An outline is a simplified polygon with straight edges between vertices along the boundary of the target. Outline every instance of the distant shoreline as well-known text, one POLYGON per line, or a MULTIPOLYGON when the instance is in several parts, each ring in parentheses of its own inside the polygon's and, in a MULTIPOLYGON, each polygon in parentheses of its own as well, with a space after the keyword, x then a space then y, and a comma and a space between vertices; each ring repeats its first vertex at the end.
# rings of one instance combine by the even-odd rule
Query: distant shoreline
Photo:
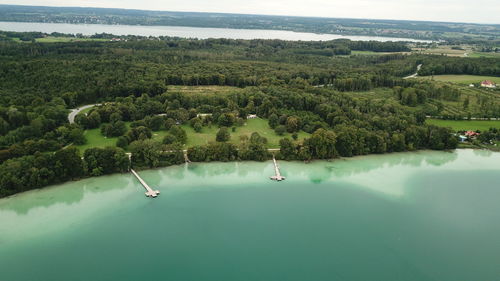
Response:
POLYGON ((297 41, 327 41, 339 39, 347 39, 353 41, 405 42, 422 43, 430 43, 435 41, 386 36, 354 35, 350 35, 326 33, 303 32, 290 30, 246 28, 237 28, 203 27, 172 25, 167 26, 157 25, 136 25, 114 24, 76 23, 29 22, 23 21, 4 21, 0 20, 0 30, 4 31, 21 32, 42 32, 50 34, 54 32, 70 34, 81 34, 89 36, 102 33, 106 33, 118 36, 152 36, 157 37, 162 36, 186 38, 201 39, 218 39, 222 38, 229 39, 254 40, 252 39, 274 40, 297 41))

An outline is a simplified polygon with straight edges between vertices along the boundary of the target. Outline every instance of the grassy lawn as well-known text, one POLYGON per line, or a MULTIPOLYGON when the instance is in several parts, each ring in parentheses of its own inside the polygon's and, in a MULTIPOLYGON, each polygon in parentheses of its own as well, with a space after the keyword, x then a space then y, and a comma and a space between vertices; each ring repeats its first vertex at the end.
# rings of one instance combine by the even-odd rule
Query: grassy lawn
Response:
POLYGON ((80 151, 82 153, 87 149, 89 148, 98 147, 102 148, 108 146, 115 146, 117 139, 117 137, 109 138, 104 137, 101 133, 99 128, 95 129, 87 130, 85 132, 85 136, 87 140, 87 143, 83 145, 76 146, 80 151))
MULTIPOLYGON (((258 118, 248 120, 244 126, 240 127, 236 127, 236 131, 233 133, 230 127, 229 129, 231 136, 230 143, 239 144, 241 136, 245 135, 249 137, 253 132, 257 132, 268 139, 268 148, 279 148, 279 140, 285 137, 289 137, 291 140, 291 134, 287 133, 282 136, 278 136, 268 125, 267 120, 258 118)), ((216 134, 219 128, 216 126, 212 126, 211 128, 203 127, 202 132, 198 133, 189 125, 182 125, 182 127, 187 133, 188 139, 186 147, 191 147, 197 145, 203 145, 215 141, 216 134)), ((83 153, 87 148, 98 147, 115 146, 118 137, 107 138, 102 135, 99 128, 85 131, 85 136, 88 142, 84 145, 75 146, 83 153)), ((154 131, 152 138, 153 140, 161 142, 163 138, 168 132, 164 129, 159 131, 154 131)), ((310 135, 310 134, 303 132, 298 132, 298 140, 301 141, 310 135)), ((130 122, 126 122, 127 127, 130 127, 130 122)))
MULTIPOLYGON (((291 140, 291 134, 287 133, 282 136, 277 135, 269 126, 267 120, 258 118, 255 119, 248 119, 246 125, 240 127, 236 127, 236 131, 233 133, 230 127, 229 129, 231 136, 230 143, 239 144, 241 136, 245 135, 249 137, 254 132, 258 132, 262 136, 268 138, 268 148, 279 148, 279 140, 285 137, 289 137, 291 140)), ((187 132, 188 138, 187 147, 206 144, 215 141, 215 136, 219 128, 217 126, 213 126, 210 128, 204 126, 200 133, 196 133, 193 128, 187 125, 182 125, 183 129, 187 132)), ((298 132, 299 142, 310 135, 304 132, 298 132)))
POLYGON ((86 114, 92 110, 94 108, 92 107, 88 108, 87 108, 81 111, 80 112, 78 115, 82 114, 86 114))
POLYGON ((468 130, 479 130, 483 131, 487 130, 492 127, 500 129, 500 121, 490 121, 470 120, 472 121, 464 120, 451 120, 431 119, 427 119, 425 123, 445 127, 451 127, 453 131, 468 130))
MULTIPOLYGON (((86 149, 95 147, 99 147, 101 148, 109 146, 115 146, 118 137, 114 137, 108 138, 102 135, 100 131, 100 128, 92 129, 84 131, 84 134, 87 140, 87 144, 75 146, 76 147, 83 153, 86 149)), ((130 123, 132 122, 125 122, 127 129, 130 129, 130 123)))
MULTIPOLYGON (((500 77, 487 76, 465 75, 434 75, 433 79, 437 81, 451 82, 460 83, 466 84, 477 83, 481 82, 485 80, 490 80, 496 83, 500 83, 500 77)), ((433 78, 430 76, 421 76, 418 78, 423 79, 431 79, 433 78)))

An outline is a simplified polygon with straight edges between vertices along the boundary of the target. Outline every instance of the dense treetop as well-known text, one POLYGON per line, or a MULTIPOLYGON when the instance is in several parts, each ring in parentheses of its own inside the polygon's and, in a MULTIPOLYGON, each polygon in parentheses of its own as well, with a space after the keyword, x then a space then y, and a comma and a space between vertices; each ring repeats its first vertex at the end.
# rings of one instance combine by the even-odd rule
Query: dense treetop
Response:
MULTIPOLYGON (((234 140, 230 134, 238 127, 244 127, 248 115, 255 115, 267 121, 270 129, 279 136, 289 133, 292 138, 282 138, 278 157, 290 160, 309 160, 421 149, 453 149, 458 141, 449 129, 425 125, 425 115, 441 114, 445 103, 460 101, 464 93, 458 88, 429 81, 407 80, 401 78, 414 72, 417 64, 423 63, 422 73, 442 65, 445 73, 458 68, 467 73, 497 75, 499 60, 491 59, 470 60, 396 53, 384 55, 350 55, 351 50, 390 51, 405 51, 407 47, 401 43, 355 42, 344 40, 321 42, 292 42, 276 40, 228 40, 224 39, 196 40, 164 38, 132 38, 119 42, 30 43, 0 42, 0 196, 77 178, 126 171, 130 164, 136 168, 150 168, 183 163, 185 149, 190 161, 269 160, 268 141, 261 131, 234 140), (88 142, 85 130, 94 130, 109 138, 117 137, 116 147, 88 149, 82 153, 73 147, 88 142), (220 93, 203 92, 187 94, 171 89, 172 85, 197 86, 233 86, 220 93), (218 132, 208 144, 187 147, 187 139, 210 127, 216 127, 218 132), (70 108, 93 103, 103 104, 77 116, 75 124, 69 124, 67 118, 70 108), (297 138, 298 132, 310 136, 302 141, 297 138), (163 134, 159 141, 153 138, 159 131, 163 134), (389 96, 376 96, 380 89, 389 96), (186 134, 186 126, 193 128, 193 133, 186 134), (131 164, 125 152, 132 152, 131 164)), ((483 111, 492 116, 500 114, 499 102, 484 93, 483 111)))

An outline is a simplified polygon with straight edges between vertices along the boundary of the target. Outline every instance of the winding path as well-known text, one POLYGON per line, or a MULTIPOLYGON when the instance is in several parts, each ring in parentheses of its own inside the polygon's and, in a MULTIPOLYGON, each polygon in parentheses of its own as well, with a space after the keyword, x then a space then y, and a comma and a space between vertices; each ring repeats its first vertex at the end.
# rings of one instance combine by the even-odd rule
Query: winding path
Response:
POLYGON ((418 76, 418 70, 419 72, 422 66, 422 64, 419 64, 417 67, 417 69, 415 73, 411 75, 407 76, 402 79, 405 79, 414 78, 418 76))
POLYGON ((73 124, 76 116, 77 115, 82 111, 84 110, 92 107, 102 105, 100 104, 93 104, 89 105, 86 105, 75 109, 71 109, 71 111, 68 115, 68 120, 70 124, 73 124))

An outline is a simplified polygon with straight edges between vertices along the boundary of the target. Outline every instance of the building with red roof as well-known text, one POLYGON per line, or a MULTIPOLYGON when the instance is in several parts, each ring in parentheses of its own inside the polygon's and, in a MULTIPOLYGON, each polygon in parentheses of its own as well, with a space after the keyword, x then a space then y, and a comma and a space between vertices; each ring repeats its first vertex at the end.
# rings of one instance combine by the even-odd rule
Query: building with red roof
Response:
POLYGON ((494 88, 496 87, 496 84, 490 80, 485 80, 481 82, 481 87, 494 88))
POLYGON ((466 131, 465 134, 467 137, 471 138, 479 136, 480 134, 474 131, 466 131))

